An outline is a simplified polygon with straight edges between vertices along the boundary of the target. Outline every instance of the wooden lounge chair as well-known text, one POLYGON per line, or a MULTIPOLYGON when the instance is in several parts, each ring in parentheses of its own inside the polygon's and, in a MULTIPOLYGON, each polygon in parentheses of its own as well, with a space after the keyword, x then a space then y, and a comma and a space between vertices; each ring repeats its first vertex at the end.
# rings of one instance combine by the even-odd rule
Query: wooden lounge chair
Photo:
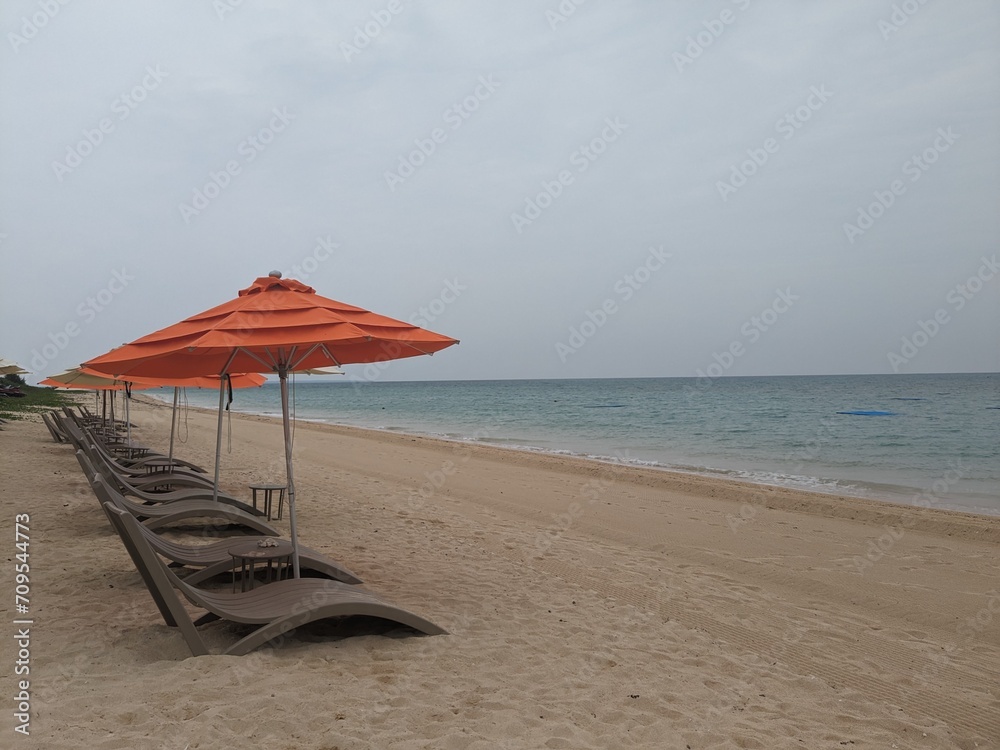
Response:
POLYGON ((64 443, 68 441, 68 437, 54 419, 48 414, 43 412, 41 415, 43 421, 54 441, 58 443, 64 443))
POLYGON ((446 633, 442 628, 415 614, 390 604, 365 589, 335 581, 310 578, 288 579, 264 585, 242 593, 207 591, 190 585, 176 576, 153 551, 134 518, 114 506, 108 506, 107 511, 167 625, 179 629, 194 656, 210 654, 196 626, 216 620, 261 626, 224 651, 227 655, 242 655, 307 623, 329 618, 362 615, 397 622, 429 635, 446 633), (179 590, 193 605, 208 611, 194 622, 173 589, 179 590))
MULTIPOLYGON (((223 540, 203 545, 185 545, 165 539, 141 524, 137 528, 158 555, 171 561, 170 566, 177 572, 176 568, 191 567, 200 569, 185 576, 183 580, 190 585, 195 585, 216 576, 233 570, 233 560, 228 551, 233 545, 232 540, 223 540)), ((300 565, 303 571, 308 571, 349 584, 360 584, 361 579, 332 559, 318 551, 307 547, 299 547, 300 565)), ((107 512, 107 505, 102 502, 102 507, 107 512)), ((115 520, 109 517, 113 526, 115 520)))
POLYGON ((166 470, 151 474, 146 465, 152 461, 166 461, 165 457, 148 456, 130 463, 123 462, 120 457, 115 455, 90 431, 85 431, 84 441, 94 447, 104 460, 115 467, 116 471, 124 475, 133 477, 143 482, 158 478, 162 480, 161 484, 166 484, 169 477, 171 485, 184 483, 190 486, 212 486, 213 480, 201 471, 195 471, 176 461, 171 459, 166 470))
POLYGON ((77 460, 85 475, 89 476, 95 472, 103 476, 109 486, 113 487, 124 495, 132 495, 147 503, 159 504, 176 502, 180 500, 216 500, 255 516, 263 516, 264 512, 225 492, 216 492, 206 487, 193 487, 165 492, 148 492, 142 488, 150 486, 148 482, 144 484, 136 484, 134 478, 122 476, 90 446, 90 451, 85 443, 77 452, 77 460))
MULTIPOLYGON (((152 462, 159 462, 168 464, 172 471, 176 471, 198 475, 207 475, 207 470, 201 466, 175 456, 171 457, 144 447, 144 455, 133 458, 114 450, 110 446, 101 444, 102 451, 117 463, 132 473, 141 474, 146 471, 146 465, 152 462)), ((82 428, 85 434, 89 435, 94 441, 100 443, 99 436, 90 428, 82 428)), ((207 479, 207 476, 202 476, 201 479, 207 479)))
POLYGON ((274 527, 257 517, 222 503, 209 500, 185 500, 159 505, 144 505, 131 501, 109 486, 100 474, 96 473, 87 477, 100 502, 110 502, 116 507, 131 514, 142 522, 148 529, 155 529, 196 518, 208 518, 221 519, 228 523, 243 526, 258 534, 269 536, 280 536, 280 532, 274 527))
POLYGON ((210 480, 205 475, 205 470, 197 465, 179 458, 169 458, 162 454, 150 452, 140 458, 131 458, 116 452, 111 449, 120 445, 109 446, 104 438, 92 427, 80 422, 72 416, 72 411, 64 415, 54 410, 49 416, 56 425, 70 441, 78 446, 85 444, 94 444, 106 458, 120 467, 122 471, 139 476, 147 476, 148 472, 145 465, 151 461, 168 462, 171 471, 186 476, 193 477, 195 481, 210 484, 210 480))
POLYGON ((188 500, 211 500, 223 503, 255 516, 265 516, 264 512, 222 491, 214 495, 212 489, 202 488, 185 489, 168 492, 147 492, 120 475, 100 456, 86 450, 85 445, 83 450, 77 450, 77 459, 86 476, 91 477, 95 472, 101 474, 108 484, 124 495, 131 495, 148 504, 165 504, 188 500))
POLYGON ((128 477, 133 485, 144 490, 151 490, 157 487, 181 487, 212 490, 214 486, 210 478, 183 468, 148 475, 145 469, 127 467, 120 463, 117 458, 109 453, 96 436, 91 433, 85 434, 81 428, 70 420, 63 419, 60 423, 76 448, 85 450, 94 462, 104 461, 128 477))

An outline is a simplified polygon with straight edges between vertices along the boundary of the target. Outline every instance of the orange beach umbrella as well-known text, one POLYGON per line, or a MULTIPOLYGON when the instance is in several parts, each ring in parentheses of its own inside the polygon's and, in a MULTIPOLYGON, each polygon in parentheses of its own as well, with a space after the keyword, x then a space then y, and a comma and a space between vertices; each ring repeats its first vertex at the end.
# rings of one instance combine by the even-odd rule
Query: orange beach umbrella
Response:
MULTIPOLYGON (((118 391, 125 390, 127 394, 134 390, 143 390, 161 387, 174 387, 174 396, 169 455, 172 459, 176 418, 178 389, 183 387, 210 388, 220 388, 220 377, 164 378, 127 378, 117 379, 106 374, 83 367, 69 369, 40 381, 40 385, 55 387, 101 391, 118 391)), ((260 387, 267 379, 258 373, 240 373, 228 376, 228 386, 234 388, 260 387)), ((128 415, 128 400, 126 400, 126 423, 131 427, 128 415)))
MULTIPOLYGON (((74 368, 48 377, 39 381, 39 385, 52 387, 99 391, 110 390, 116 391, 125 390, 128 386, 125 381, 117 379, 105 374, 92 371, 86 371, 80 368, 74 368)), ((137 390, 156 387, 152 385, 136 385, 137 390)))
POLYGON ((430 354, 455 344, 458 340, 400 321, 318 295, 313 288, 292 279, 273 275, 256 279, 252 285, 240 291, 237 298, 131 342, 85 363, 86 367, 120 377, 189 377, 241 372, 287 372, 355 363, 367 363, 430 354))
MULTIPOLYGON (((277 373, 280 380, 294 576, 299 578, 299 568, 289 414, 287 377, 289 372, 357 363, 370 363, 431 354, 458 343, 455 339, 411 324, 318 295, 312 287, 273 271, 269 276, 258 278, 234 299, 131 342, 84 363, 86 367, 118 377, 192 377, 240 372, 277 373)), ((216 487, 218 482, 221 429, 217 440, 216 487)), ((220 425, 222 394, 220 387, 220 425)))
MULTIPOLYGON (((73 368, 40 381, 40 385, 55 387, 94 390, 122 390, 128 387, 135 390, 163 387, 176 387, 219 388, 220 377, 178 378, 151 378, 129 377, 118 378, 87 368, 73 368)), ((231 375, 231 384, 233 388, 239 388, 259 386, 266 382, 266 378, 258 373, 243 373, 231 375)))

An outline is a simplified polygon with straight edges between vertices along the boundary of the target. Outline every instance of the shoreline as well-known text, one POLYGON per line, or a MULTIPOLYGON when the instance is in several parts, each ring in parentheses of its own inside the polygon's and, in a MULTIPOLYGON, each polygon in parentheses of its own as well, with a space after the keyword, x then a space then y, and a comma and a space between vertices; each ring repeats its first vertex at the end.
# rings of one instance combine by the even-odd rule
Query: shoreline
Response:
MULTIPOLYGON (((589 476, 600 475, 605 467, 637 484, 672 491, 694 492, 714 499, 730 490, 739 494, 741 504, 816 514, 826 517, 855 520, 920 529, 943 523, 953 523, 956 533, 988 521, 988 530, 979 530, 990 538, 1000 542, 1000 516, 950 508, 935 507, 932 500, 926 505, 762 483, 734 477, 721 477, 657 466, 644 466, 574 454, 484 444, 469 440, 456 440, 430 435, 297 418, 296 427, 306 426, 333 434, 401 445, 417 441, 451 451, 467 450, 474 455, 498 457, 503 462, 503 454, 512 454, 524 463, 589 476), (930 523, 920 520, 920 513, 932 514, 935 519, 930 523), (965 523, 966 517, 977 520, 971 524, 965 523)), ((281 425, 281 417, 249 412, 231 411, 232 418, 281 425)), ((157 408, 171 409, 171 405, 147 394, 134 394, 132 398, 157 408)), ((217 419, 217 409, 188 405, 188 409, 217 419)))
MULTIPOLYGON (((853 403, 850 393, 842 393, 820 376, 822 399, 804 398, 801 386, 788 394, 789 402, 779 407, 772 403, 774 387, 764 384, 760 393, 732 403, 733 388, 723 392, 722 405, 702 421, 690 404, 668 409, 672 395, 681 399, 683 389, 671 391, 660 377, 647 379, 656 383, 655 394, 634 386, 624 387, 621 405, 642 411, 633 417, 590 410, 605 404, 604 393, 593 389, 562 391, 556 381, 527 381, 530 387, 496 390, 458 389, 445 407, 449 392, 437 387, 447 383, 386 383, 387 390, 371 390, 350 398, 340 391, 351 391, 351 383, 306 383, 297 410, 302 420, 485 444, 549 455, 568 455, 712 478, 728 479, 837 496, 849 496, 905 505, 922 505, 1000 518, 1000 478, 995 469, 998 456, 991 440, 989 411, 977 412, 975 419, 947 400, 951 392, 966 394, 961 404, 986 404, 980 374, 969 374, 974 380, 923 381, 918 387, 897 383, 875 387, 865 379, 860 385, 876 404, 926 400, 933 405, 894 407, 891 425, 857 417, 837 417, 832 411, 853 403), (942 420, 937 432, 920 428, 925 419, 942 420), (727 413, 743 408, 738 425, 732 426, 727 413), (652 396, 657 407, 643 410, 652 396)), ((270 393, 251 393, 233 406, 243 412, 279 417, 276 388, 270 393)), ((190 396, 197 405, 214 410, 217 400, 211 392, 190 396)), ((169 393, 158 393, 155 397, 169 400, 169 393)))

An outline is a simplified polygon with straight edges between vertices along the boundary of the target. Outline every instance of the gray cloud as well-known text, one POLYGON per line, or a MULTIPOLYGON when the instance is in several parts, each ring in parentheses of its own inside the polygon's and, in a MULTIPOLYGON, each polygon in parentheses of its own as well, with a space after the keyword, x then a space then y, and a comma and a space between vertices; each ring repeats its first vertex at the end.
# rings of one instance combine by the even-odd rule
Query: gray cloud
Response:
POLYGON ((0 234, 8 268, 1 353, 27 363, 40 353, 47 375, 229 298, 260 274, 299 267, 320 293, 400 318, 418 317, 464 343, 429 360, 395 363, 385 378, 693 376, 735 342, 746 346, 726 375, 891 372, 890 354, 942 308, 950 319, 899 371, 998 371, 999 280, 991 279, 960 308, 947 297, 998 252, 1000 180, 1000 12, 994 3, 845 2, 833 4, 594 2, 243 2, 222 15, 208 2, 132 2, 88 3, 13 2, 4 16, 0 71, 0 234), (663 247, 673 257, 626 301, 614 285, 643 262, 652 247, 663 247), (557 347, 609 298, 617 308, 571 355, 560 358, 557 347), (753 340, 742 331, 786 288, 800 298, 753 340), (872 221, 852 242, 844 227, 864 214, 872 221), (942 151, 939 128, 958 136, 942 151), (461 294, 440 298, 448 283, 462 285, 461 294), (321 237, 337 247, 317 254, 321 237), (131 280, 108 286, 123 271, 131 280))

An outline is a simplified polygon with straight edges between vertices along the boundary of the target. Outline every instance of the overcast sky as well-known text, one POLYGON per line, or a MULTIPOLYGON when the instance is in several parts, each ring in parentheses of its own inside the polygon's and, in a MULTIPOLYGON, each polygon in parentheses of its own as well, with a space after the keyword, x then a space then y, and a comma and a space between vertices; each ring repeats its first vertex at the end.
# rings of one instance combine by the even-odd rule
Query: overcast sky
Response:
POLYGON ((272 269, 296 276, 327 296, 418 323, 463 341, 438 355, 396 363, 380 376, 386 380, 1000 371, 1000 269, 1000 5, 989 0, 792 2, 627 0, 374 2, 208 0, 67 2, 18 0, 4 3, 0 60, 0 246, 5 264, 0 351, 44 377, 228 299, 272 269))

